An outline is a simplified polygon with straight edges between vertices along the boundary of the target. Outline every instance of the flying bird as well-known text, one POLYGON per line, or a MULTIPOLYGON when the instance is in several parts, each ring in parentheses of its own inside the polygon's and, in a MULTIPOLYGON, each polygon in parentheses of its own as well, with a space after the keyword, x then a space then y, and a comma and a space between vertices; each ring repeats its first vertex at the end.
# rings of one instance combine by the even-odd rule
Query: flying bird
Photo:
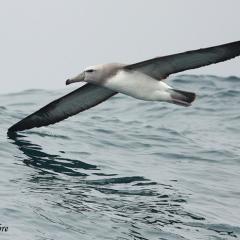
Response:
POLYGON ((161 101, 189 107, 195 98, 195 93, 175 89, 163 82, 169 75, 190 69, 198 68, 204 66, 228 60, 240 55, 240 41, 234 42, 217 46, 190 51, 156 58, 128 65, 116 63, 103 64, 86 68, 82 73, 66 81, 66 85, 77 82, 86 82, 85 85, 70 93, 48 104, 15 124, 8 129, 9 132, 13 132, 20 131, 37 127, 47 126, 63 120, 78 113, 93 107, 118 93, 122 93, 133 97, 139 99, 147 101, 161 101))

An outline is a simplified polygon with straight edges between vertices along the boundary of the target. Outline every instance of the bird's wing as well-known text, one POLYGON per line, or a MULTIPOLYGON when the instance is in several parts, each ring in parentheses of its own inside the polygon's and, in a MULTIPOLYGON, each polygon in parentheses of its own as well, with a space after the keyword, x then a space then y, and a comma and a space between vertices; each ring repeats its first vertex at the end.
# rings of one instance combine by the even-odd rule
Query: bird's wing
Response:
POLYGON ((28 116, 12 126, 8 130, 9 132, 20 131, 37 127, 45 126, 56 123, 80 112, 88 109, 106 100, 118 92, 113 91, 109 89, 91 84, 88 83, 74 91, 48 104, 42 108, 28 116))
POLYGON ((124 69, 140 71, 141 72, 159 80, 165 79, 168 75, 175 73, 187 70, 201 67, 220 62, 225 61, 240 55, 240 41, 236 41, 238 42, 234 42, 222 45, 185 52, 166 56, 160 57, 155 58, 141 62, 125 66, 124 69))

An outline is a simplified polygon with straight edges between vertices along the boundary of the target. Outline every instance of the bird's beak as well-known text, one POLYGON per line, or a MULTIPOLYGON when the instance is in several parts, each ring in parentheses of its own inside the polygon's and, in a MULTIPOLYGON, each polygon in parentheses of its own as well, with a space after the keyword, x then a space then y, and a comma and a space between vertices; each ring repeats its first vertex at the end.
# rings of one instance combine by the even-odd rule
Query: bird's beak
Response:
POLYGON ((85 74, 83 71, 82 73, 73 78, 69 79, 66 80, 66 85, 68 85, 76 82, 80 82, 84 81, 85 75, 85 74))

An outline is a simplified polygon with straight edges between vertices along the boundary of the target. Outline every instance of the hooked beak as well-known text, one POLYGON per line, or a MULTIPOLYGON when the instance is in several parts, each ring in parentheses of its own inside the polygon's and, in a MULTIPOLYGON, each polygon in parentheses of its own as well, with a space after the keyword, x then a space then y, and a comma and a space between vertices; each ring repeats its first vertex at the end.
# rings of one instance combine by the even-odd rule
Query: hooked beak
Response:
POLYGON ((83 72, 77 76, 73 78, 69 79, 66 80, 66 85, 68 85, 76 82, 80 82, 84 81, 85 75, 85 73, 83 72))

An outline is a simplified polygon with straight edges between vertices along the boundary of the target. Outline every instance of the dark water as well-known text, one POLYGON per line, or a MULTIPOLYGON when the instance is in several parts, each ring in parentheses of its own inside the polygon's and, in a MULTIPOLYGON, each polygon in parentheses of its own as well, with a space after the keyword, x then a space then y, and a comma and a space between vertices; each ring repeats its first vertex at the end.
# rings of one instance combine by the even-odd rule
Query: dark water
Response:
POLYGON ((172 85, 181 89, 192 90, 198 92, 198 98, 191 108, 187 108, 156 102, 145 102, 119 95, 92 109, 53 126, 23 132, 11 139, 7 137, 6 131, 9 126, 51 100, 62 95, 67 91, 29 90, 22 92, 0 96, 0 140, 1 144, 0 157, 1 164, 0 181, 0 226, 8 226, 8 232, 0 232, 0 239, 48 240, 67 239, 116 239, 120 240, 127 239, 175 239, 179 240, 188 239, 237 239, 240 235, 240 81, 238 77, 221 78, 214 76, 179 76, 172 80, 172 85))

